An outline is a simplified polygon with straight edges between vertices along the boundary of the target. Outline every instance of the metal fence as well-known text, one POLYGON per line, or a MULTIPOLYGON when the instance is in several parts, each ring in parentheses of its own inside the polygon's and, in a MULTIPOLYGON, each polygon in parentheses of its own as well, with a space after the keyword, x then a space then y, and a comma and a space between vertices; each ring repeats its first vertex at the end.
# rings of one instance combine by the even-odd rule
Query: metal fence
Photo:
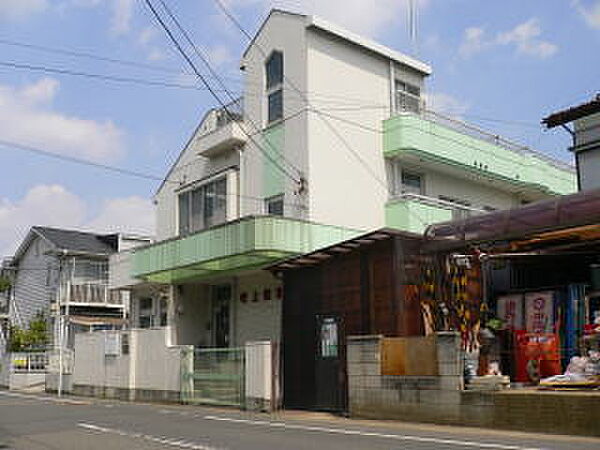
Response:
POLYGON ((181 394, 183 403, 207 404, 237 406, 242 407, 245 402, 245 392, 244 388, 245 376, 245 355, 244 348, 190 348, 183 349, 181 394))
POLYGON ((9 370, 13 373, 42 373, 46 371, 47 361, 47 354, 44 352, 18 352, 10 353, 8 355, 9 370))

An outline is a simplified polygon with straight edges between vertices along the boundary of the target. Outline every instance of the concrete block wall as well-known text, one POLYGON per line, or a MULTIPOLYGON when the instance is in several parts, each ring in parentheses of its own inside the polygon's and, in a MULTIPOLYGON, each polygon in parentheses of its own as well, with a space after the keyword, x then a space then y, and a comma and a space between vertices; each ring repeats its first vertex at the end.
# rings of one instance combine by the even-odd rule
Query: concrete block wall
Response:
POLYGON ((535 432, 577 435, 600 436, 600 392, 554 392, 531 390, 512 390, 493 392, 463 391, 463 372, 460 337, 458 333, 449 332, 436 334, 438 376, 405 376, 381 375, 381 336, 348 337, 347 363, 349 402, 349 411, 352 416, 379 419, 396 419, 408 421, 508 429, 535 432))
POLYGON ((456 333, 439 333, 436 338, 438 369, 439 376, 415 376, 381 375, 381 348, 382 336, 348 337, 348 369, 349 407, 351 415, 379 418, 399 418, 405 420, 422 421, 433 414, 444 419, 459 417, 460 395, 462 388, 462 364, 460 356, 460 336, 456 333))

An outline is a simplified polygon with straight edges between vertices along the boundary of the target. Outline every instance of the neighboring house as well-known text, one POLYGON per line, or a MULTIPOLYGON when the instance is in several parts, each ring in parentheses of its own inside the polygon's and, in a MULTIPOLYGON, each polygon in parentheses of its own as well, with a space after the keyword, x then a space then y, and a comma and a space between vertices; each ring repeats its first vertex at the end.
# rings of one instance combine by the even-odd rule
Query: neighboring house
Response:
POLYGON ((572 145, 570 149, 575 155, 579 190, 587 190, 600 188, 600 93, 593 100, 562 111, 557 112, 543 119, 542 123, 549 128, 560 126, 566 129, 572 136, 572 145), (568 128, 568 123, 574 123, 573 129, 568 128))
POLYGON ((487 210, 502 209, 576 190, 573 168, 462 123, 424 109, 425 80, 432 69, 426 64, 354 34, 318 18, 273 10, 242 57, 241 67, 245 77, 244 97, 227 108, 208 111, 156 193, 158 242, 119 256, 111 287, 133 290, 136 327, 169 325, 172 344, 188 344, 200 347, 233 347, 257 340, 281 340, 282 283, 263 268, 278 260, 316 250, 386 226, 421 234, 427 224, 487 210))
MULTIPOLYGON (((12 293, 11 287, 9 287, 0 293, 0 359, 6 351, 7 342, 9 327, 9 306, 12 293)), ((0 262, 0 278, 5 280, 12 281, 12 275, 11 271, 6 269, 10 264, 10 259, 7 259, 0 262)))
POLYGON ((141 238, 112 234, 105 235, 71 230, 33 226, 19 247, 5 270, 11 272, 12 282, 9 315, 11 323, 25 328, 37 314, 44 313, 48 317, 50 341, 54 347, 59 346, 59 316, 64 316, 68 331, 64 343, 72 348, 74 332, 111 328, 120 328, 125 322, 127 310, 127 296, 122 293, 108 290, 108 260, 110 255, 141 238))

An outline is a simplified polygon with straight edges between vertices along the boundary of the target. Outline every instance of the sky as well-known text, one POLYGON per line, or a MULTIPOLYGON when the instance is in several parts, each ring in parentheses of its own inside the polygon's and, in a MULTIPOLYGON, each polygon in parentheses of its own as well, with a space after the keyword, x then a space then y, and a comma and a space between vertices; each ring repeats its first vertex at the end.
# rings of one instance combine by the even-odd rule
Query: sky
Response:
MULTIPOLYGON (((217 102, 199 86, 141 0, 0 0, 0 255, 10 255, 33 224, 106 232, 117 231, 151 234, 155 228, 152 196, 164 176, 207 109, 217 102), (138 178, 58 159, 14 147, 6 142, 35 147, 44 151, 148 174, 150 178, 138 178), (68 51, 140 64, 135 66, 72 55, 68 51), (96 78, 97 75, 142 80, 153 85, 96 78), (90 74, 94 77, 43 71, 39 68, 90 74)), ((223 0, 226 5, 252 35, 272 7, 315 14, 431 64, 433 72, 426 85, 428 107, 456 117, 568 162, 569 135, 561 130, 543 130, 539 121, 552 112, 590 100, 600 89, 600 0, 505 0, 501 1, 461 0, 418 0, 417 40, 411 39, 408 24, 408 0, 223 0)), ((232 90, 239 93, 242 84, 237 64, 247 41, 217 8, 213 0, 165 0, 232 90)))

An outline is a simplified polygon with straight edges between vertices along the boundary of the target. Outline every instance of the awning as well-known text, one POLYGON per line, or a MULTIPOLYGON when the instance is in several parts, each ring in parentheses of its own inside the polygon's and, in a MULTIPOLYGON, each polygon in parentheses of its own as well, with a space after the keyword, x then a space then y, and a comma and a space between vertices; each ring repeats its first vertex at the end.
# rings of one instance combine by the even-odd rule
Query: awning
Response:
POLYGON ((334 226, 323 225, 306 221, 275 216, 250 216, 194 233, 184 237, 163 241, 149 246, 136 248, 133 255, 132 276, 149 282, 166 283, 175 283, 187 281, 196 281, 212 277, 238 274, 242 271, 259 269, 284 258, 312 251, 361 234, 360 231, 334 226))
POLYGON ((352 252, 381 241, 389 239, 397 236, 412 240, 422 241, 422 236, 417 234, 398 230, 391 228, 382 228, 330 246, 318 249, 312 252, 301 255, 284 260, 270 266, 267 269, 274 272, 278 272, 316 265, 335 256, 352 252))
POLYGON ((79 316, 69 316, 69 322, 74 324, 87 326, 98 325, 111 325, 120 326, 126 324, 126 319, 122 318, 112 317, 101 317, 79 316))

